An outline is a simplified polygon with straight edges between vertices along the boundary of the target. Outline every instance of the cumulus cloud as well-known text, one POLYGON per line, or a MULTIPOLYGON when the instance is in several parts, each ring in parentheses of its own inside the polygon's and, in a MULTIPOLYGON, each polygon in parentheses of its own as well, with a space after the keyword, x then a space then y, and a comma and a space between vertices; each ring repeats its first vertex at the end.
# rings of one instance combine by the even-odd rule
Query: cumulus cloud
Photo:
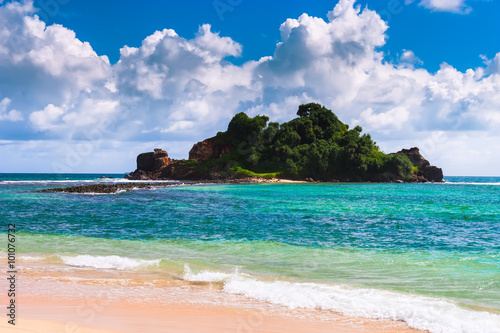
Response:
MULTIPOLYGON (((434 74, 421 67, 422 63, 411 50, 401 50, 401 57, 393 63, 385 62, 381 47, 386 44, 388 26, 375 11, 355 5, 354 0, 341 0, 328 15, 326 20, 304 14, 297 18, 287 19, 280 27, 281 39, 272 55, 237 66, 226 60, 241 55, 243 45, 212 30, 210 25, 201 25, 194 39, 186 39, 169 28, 155 32, 145 38, 140 47, 123 46, 118 63, 111 65, 106 57, 97 55, 89 43, 80 41, 73 31, 58 25, 47 26, 34 15, 35 10, 30 2, 11 2, 0 6, 0 140, 6 140, 0 151, 7 149, 12 155, 16 144, 26 150, 49 141, 59 140, 69 145, 57 167, 71 164, 71 170, 79 169, 78 165, 65 162, 64 156, 91 156, 99 156, 100 165, 117 162, 117 154, 102 154, 103 150, 126 149, 130 156, 122 157, 122 162, 128 164, 134 155, 157 146, 167 149, 172 157, 184 158, 192 144, 225 128, 230 118, 237 112, 244 111, 250 115, 267 114, 274 121, 286 121, 293 118, 299 104, 315 101, 329 107, 344 121, 352 125, 362 125, 386 151, 394 151, 404 146, 421 146, 422 150, 435 156, 434 164, 444 163, 442 155, 435 153, 450 147, 459 149, 459 141, 477 137, 479 132, 486 141, 499 143, 500 117, 500 52, 482 67, 461 72, 446 63, 434 74), (78 144, 92 148, 78 154, 78 144)), ((466 6, 463 1, 422 1, 422 5, 449 10, 466 6)), ((90 163, 87 170, 96 170, 90 163)))
POLYGON ((22 115, 19 111, 15 110, 13 110, 7 111, 10 103, 12 101, 8 98, 3 98, 0 102, 0 121, 5 120, 14 122, 23 120, 23 116, 22 115))
POLYGON ((93 50, 89 43, 80 41, 72 30, 56 24, 48 26, 35 15, 36 10, 30 1, 20 2, 10 2, 0 7, 0 79, 0 99, 8 99, 11 109, 7 115, 3 115, 0 119, 17 120, 19 123, 4 130, 5 135, 10 135, 13 130, 30 138, 30 133, 25 129, 30 127, 37 131, 55 132, 59 136, 70 136, 75 128, 68 128, 69 123, 63 121, 64 117, 76 112, 83 118, 92 113, 92 109, 85 109, 81 101, 88 99, 96 99, 103 95, 104 87, 111 76, 111 66, 106 56, 98 56, 93 50), (28 126, 18 121, 23 119, 29 122, 28 126))
POLYGON ((54 129, 58 127, 57 122, 60 122, 61 117, 63 116, 65 112, 63 109, 52 104, 50 104, 42 110, 31 113, 30 117, 30 121, 34 124, 35 128, 42 131, 46 130, 50 130, 54 129))
POLYGON ((487 68, 485 70, 485 74, 500 74, 500 52, 498 53, 497 53, 495 57, 491 60, 485 57, 486 56, 481 56, 487 66, 487 68))
MULTIPOLYGON (((192 138, 196 135, 210 135, 217 126, 229 120, 242 102, 255 100, 261 94, 258 83, 253 81, 253 71, 258 63, 249 62, 240 67, 223 60, 227 57, 241 55, 242 46, 228 37, 222 37, 217 33, 212 32, 209 24, 201 25, 195 38, 190 40, 180 37, 172 30, 158 31, 145 39, 140 48, 123 47, 119 62, 113 67, 114 75, 113 87, 117 89, 116 97, 122 102, 127 121, 136 131, 139 140, 147 140, 160 137, 172 139, 183 138, 192 138)), ((218 130, 225 129, 219 126, 218 130)))
POLYGON ((416 56, 413 51, 409 50, 403 50, 403 52, 401 56, 400 55, 399 63, 402 65, 407 66, 411 66, 413 67, 417 65, 423 65, 423 61, 416 56))
POLYGON ((435 11, 441 11, 457 13, 468 14, 473 9, 467 5, 465 0, 421 0, 420 5, 435 11))
POLYGON ((374 113, 373 109, 369 108, 362 112, 361 112, 359 121, 355 121, 354 124, 361 123, 367 124, 370 128, 377 129, 381 129, 388 128, 392 130, 397 129, 401 129, 404 123, 409 120, 410 112, 406 108, 402 107, 396 107, 392 109, 378 114, 374 113))

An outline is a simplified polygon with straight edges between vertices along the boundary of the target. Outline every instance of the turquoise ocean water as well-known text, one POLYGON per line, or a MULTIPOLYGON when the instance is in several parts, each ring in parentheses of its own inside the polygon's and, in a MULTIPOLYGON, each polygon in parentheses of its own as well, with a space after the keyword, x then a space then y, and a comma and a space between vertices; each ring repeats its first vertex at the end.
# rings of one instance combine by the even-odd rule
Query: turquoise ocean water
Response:
POLYGON ((112 179, 101 180, 98 175, 0 174, 0 218, 4 224, 16 223, 18 254, 28 258, 50 257, 69 267, 91 267, 98 270, 144 270, 151 269, 191 281, 216 281, 223 284, 223 291, 292 308, 309 308, 371 318, 403 320, 412 327, 437 332, 500 332, 500 177, 448 177, 446 184, 285 184, 173 186, 105 195, 50 193, 37 192, 44 188, 104 182, 109 183, 125 181, 118 174, 112 179))

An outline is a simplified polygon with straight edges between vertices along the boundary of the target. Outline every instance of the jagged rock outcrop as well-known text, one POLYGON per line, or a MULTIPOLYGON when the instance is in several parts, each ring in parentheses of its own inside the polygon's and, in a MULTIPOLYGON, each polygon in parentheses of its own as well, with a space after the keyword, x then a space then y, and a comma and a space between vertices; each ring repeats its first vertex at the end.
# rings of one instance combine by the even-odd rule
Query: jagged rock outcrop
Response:
MULTIPOLYGON (((160 149, 154 149, 154 152, 143 153, 137 156, 137 169, 129 174, 125 175, 125 179, 136 180, 217 180, 225 178, 215 171, 196 167, 198 162, 194 161, 179 160, 169 159, 167 151, 160 149)), ((221 145, 217 145, 216 140, 207 139, 205 144, 199 145, 197 150, 193 148, 195 152, 194 156, 200 159, 204 158, 208 158, 212 156, 219 156, 228 149, 221 145), (208 155, 208 152, 213 155, 208 155)))
POLYGON ((429 161, 424 158, 419 152, 419 148, 415 147, 408 149, 402 149, 399 153, 405 154, 407 156, 414 166, 420 167, 424 167, 430 165, 429 161))
POLYGON ((219 137, 215 136, 216 137, 209 138, 195 144, 192 148, 189 153, 189 159, 193 159, 198 161, 205 160, 213 157, 218 159, 222 154, 231 152, 231 147, 227 144, 222 141, 219 137))
POLYGON ((442 169, 435 166, 428 165, 423 168, 424 169, 419 170, 419 174, 420 173, 428 180, 432 182, 443 182, 443 173, 442 169))
POLYGON ((417 166, 419 170, 417 174, 413 176, 412 181, 417 182, 423 182, 427 181, 434 182, 443 182, 443 174, 442 169, 435 166, 430 165, 429 161, 424 158, 420 153, 418 147, 414 147, 410 149, 403 149, 398 152, 406 155, 415 167, 417 166))
POLYGON ((158 170, 170 164, 170 160, 167 152, 161 149, 155 148, 153 152, 143 153, 137 156, 137 170, 149 171, 153 171, 158 170))

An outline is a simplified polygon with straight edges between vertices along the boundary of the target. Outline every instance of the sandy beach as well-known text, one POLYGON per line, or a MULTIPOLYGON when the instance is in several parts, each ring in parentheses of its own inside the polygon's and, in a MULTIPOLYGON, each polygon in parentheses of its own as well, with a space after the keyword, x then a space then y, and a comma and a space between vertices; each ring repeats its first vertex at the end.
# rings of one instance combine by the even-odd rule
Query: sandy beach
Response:
MULTIPOLYGON (((62 272, 60 265, 38 265, 34 263, 23 263, 19 276, 18 293, 16 299, 16 326, 11 326, 5 318, 0 324, 1 332, 78 333, 133 332, 170 332, 174 333, 195 332, 207 333, 252 332, 270 333, 309 332, 419 332, 410 328, 403 322, 384 320, 372 320, 361 318, 344 316, 334 312, 309 309, 292 309, 250 299, 240 295, 232 295, 221 292, 219 285, 212 283, 191 282, 180 279, 158 279, 157 275, 149 273, 132 273, 112 271, 103 272, 89 269, 62 272)), ((2 305, 6 304, 6 297, 2 294, 2 305)), ((2 280, 2 288, 6 287, 2 280)))
MULTIPOLYGON (((120 302, 103 299, 86 299, 82 298, 66 299, 42 297, 22 297, 19 318, 15 328, 3 321, 0 325, 2 332, 28 332, 53 333, 58 332, 89 333, 122 332, 162 332, 183 333, 192 332, 213 333, 246 332, 278 333, 293 332, 337 332, 341 333, 368 332, 419 332, 416 330, 410 329, 403 323, 387 321, 370 321, 344 317, 331 312, 329 320, 321 320, 298 317, 264 314, 256 310, 251 311, 230 307, 190 304, 168 304, 152 303, 132 304, 125 301, 120 302)), ((308 311, 303 311, 303 315, 308 311)))

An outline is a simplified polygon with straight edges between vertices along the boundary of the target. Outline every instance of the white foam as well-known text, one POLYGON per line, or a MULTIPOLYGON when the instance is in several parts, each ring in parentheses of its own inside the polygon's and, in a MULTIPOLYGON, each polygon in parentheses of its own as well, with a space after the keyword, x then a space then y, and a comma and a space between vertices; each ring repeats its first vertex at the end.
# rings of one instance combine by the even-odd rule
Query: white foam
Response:
POLYGON ((471 185, 486 186, 484 185, 491 186, 500 186, 500 182, 451 182, 447 181, 447 182, 441 184, 454 185, 471 185))
POLYGON ((184 264, 184 273, 183 278, 188 281, 201 282, 222 282, 227 281, 233 278, 237 278, 244 275, 239 273, 237 269, 232 273, 217 272, 207 271, 202 271, 198 273, 193 273, 188 264, 184 264))
POLYGON ((351 316, 360 316, 365 318, 399 320, 404 321, 411 327, 436 333, 450 333, 454 332, 467 333, 471 332, 494 333, 500 332, 500 316, 493 313, 470 310, 462 308, 447 300, 422 296, 365 288, 353 288, 341 285, 332 285, 312 283, 298 283, 283 281, 265 282, 236 273, 233 274, 203 271, 194 275, 187 266, 184 277, 191 281, 224 281, 223 289, 226 293, 243 295, 254 299, 292 308, 303 308, 334 311, 351 316))
POLYGON ((125 189, 118 189, 117 191, 113 192, 91 192, 85 192, 79 193, 64 191, 62 193, 76 194, 81 195, 93 196, 112 195, 123 193, 128 191, 125 189))
POLYGON ((132 180, 124 178, 106 178, 104 179, 98 179, 98 181, 103 182, 113 182, 132 183, 151 183, 149 182, 158 183, 179 183, 183 181, 171 180, 132 180))
POLYGON ((45 257, 41 256, 33 256, 25 255, 21 255, 19 258, 23 261, 40 261, 45 259, 45 257))
POLYGON ((81 180, 0 180, 0 184, 17 184, 21 185, 26 184, 36 184, 40 185, 57 184, 92 184, 107 183, 114 184, 137 183, 156 183, 177 184, 182 183, 181 181, 169 180, 130 180, 122 178, 115 178, 111 179, 107 178, 107 179, 81 180))
POLYGON ((64 184, 68 183, 69 184, 90 183, 96 183, 99 181, 93 180, 4 180, 6 181, 1 181, 0 183, 7 184, 38 184, 42 185, 51 184, 64 184))
POLYGON ((136 259, 117 256, 115 255, 109 256, 76 255, 78 256, 60 256, 64 263, 68 265, 80 267, 91 267, 101 269, 118 269, 116 270, 138 269, 145 268, 149 266, 156 266, 160 264, 161 259, 151 260, 136 259))
POLYGON ((92 181, 94 182, 101 183, 111 183, 115 184, 130 183, 156 183, 175 184, 182 183, 181 181, 169 180, 130 180, 122 178, 115 178, 111 179, 107 178, 108 179, 100 179, 96 181, 92 181))
MULTIPOLYGON (((76 193, 80 195, 96 196, 105 195, 109 195, 116 194, 116 192, 107 193, 91 192, 86 192, 82 193, 76 193)), ((64 193, 71 193, 69 192, 61 192, 64 193)))

